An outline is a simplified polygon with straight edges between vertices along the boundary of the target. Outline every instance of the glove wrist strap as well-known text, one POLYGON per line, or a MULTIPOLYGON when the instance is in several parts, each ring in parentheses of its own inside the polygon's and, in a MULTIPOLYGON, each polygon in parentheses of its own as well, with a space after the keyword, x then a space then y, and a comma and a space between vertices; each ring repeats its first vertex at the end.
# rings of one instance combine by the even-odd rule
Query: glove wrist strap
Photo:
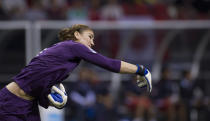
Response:
POLYGON ((136 74, 142 76, 146 75, 145 74, 145 69, 143 65, 136 64, 137 68, 136 74))

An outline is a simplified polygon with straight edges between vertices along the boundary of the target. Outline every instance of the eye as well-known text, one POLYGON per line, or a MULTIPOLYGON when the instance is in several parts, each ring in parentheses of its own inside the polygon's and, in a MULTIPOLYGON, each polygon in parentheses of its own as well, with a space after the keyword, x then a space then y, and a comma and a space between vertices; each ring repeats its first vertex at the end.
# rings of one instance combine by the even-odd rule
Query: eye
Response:
POLYGON ((93 39, 93 36, 91 35, 88 36, 90 37, 88 38, 93 39))

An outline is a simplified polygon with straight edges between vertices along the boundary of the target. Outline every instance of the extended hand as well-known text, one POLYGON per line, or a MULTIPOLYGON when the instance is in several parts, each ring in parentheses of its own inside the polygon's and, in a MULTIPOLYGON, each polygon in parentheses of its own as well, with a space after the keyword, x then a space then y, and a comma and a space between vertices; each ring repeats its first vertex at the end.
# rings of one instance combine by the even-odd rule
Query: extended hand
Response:
POLYGON ((51 92, 48 96, 48 98, 51 103, 55 108, 62 109, 65 105, 67 102, 67 97, 64 86, 62 86, 64 85, 60 83, 59 85, 59 89, 58 87, 54 86, 51 88, 51 92))
POLYGON ((139 87, 145 87, 146 86, 147 87, 147 91, 150 92, 152 91, 152 80, 150 71, 146 68, 142 66, 137 65, 139 69, 138 68, 139 71, 137 73, 137 83, 139 87))

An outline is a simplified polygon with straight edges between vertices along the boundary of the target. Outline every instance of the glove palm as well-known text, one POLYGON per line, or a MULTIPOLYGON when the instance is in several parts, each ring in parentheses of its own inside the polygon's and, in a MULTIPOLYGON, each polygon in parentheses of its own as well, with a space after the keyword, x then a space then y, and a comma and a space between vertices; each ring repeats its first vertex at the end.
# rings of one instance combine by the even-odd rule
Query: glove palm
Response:
POLYGON ((67 102, 67 97, 64 86, 61 84, 60 83, 59 88, 55 86, 54 86, 51 88, 51 92, 48 96, 48 98, 51 103, 55 108, 62 109, 65 105, 67 102))

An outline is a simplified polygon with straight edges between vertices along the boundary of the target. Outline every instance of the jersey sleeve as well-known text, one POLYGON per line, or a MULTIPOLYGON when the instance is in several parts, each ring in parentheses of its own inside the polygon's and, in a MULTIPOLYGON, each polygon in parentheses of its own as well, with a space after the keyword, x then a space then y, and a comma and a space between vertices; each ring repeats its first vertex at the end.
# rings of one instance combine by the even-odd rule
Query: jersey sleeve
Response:
POLYGON ((87 47, 83 45, 78 43, 73 46, 72 45, 72 50, 75 54, 75 56, 86 61, 103 68, 113 72, 119 73, 120 71, 121 61, 116 59, 112 59, 104 56, 98 53, 92 49, 87 47))

